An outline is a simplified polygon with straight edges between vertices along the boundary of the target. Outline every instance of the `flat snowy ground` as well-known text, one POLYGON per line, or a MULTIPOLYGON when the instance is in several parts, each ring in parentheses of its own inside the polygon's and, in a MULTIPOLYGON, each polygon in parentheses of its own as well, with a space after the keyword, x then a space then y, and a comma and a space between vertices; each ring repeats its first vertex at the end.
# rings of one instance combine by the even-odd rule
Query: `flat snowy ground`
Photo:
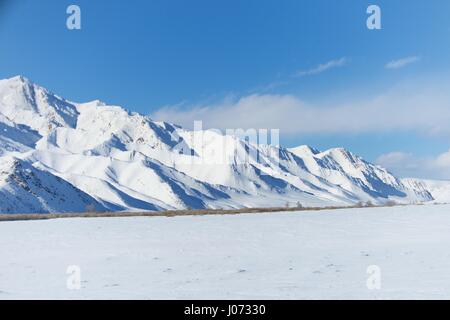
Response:
POLYGON ((450 298, 450 206, 435 206, 353 209, 314 212, 280 213, 228 216, 206 216, 163 218, 86 218, 43 221, 11 222, 0 222, 0 299, 54 299, 131 299, 216 299, 313 299, 320 298, 331 299, 450 298), (75 264, 81 268, 81 290, 67 289, 67 267, 75 264), (366 283, 368 278, 367 267, 375 265, 380 269, 381 290, 369 290, 366 283))

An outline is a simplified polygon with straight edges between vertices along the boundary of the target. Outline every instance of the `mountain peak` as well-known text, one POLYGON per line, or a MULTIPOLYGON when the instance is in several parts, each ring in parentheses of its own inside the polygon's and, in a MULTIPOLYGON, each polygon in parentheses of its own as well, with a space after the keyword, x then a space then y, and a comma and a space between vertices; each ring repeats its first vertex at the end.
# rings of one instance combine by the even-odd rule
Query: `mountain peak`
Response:
POLYGON ((82 107, 104 107, 108 105, 108 104, 98 99, 97 99, 83 103, 79 103, 78 105, 82 107))
POLYGON ((311 155, 315 155, 321 152, 315 149, 308 145, 302 145, 300 146, 288 149, 288 150, 293 153, 297 155, 306 155, 304 154, 311 155))
POLYGON ((18 75, 5 79, 7 81, 14 81, 29 82, 29 79, 26 77, 22 75, 18 75))
POLYGON ((13 77, 1 80, 0 81, 11 85, 32 85, 33 83, 27 77, 20 75, 16 75, 18 76, 13 76, 13 77))
POLYGON ((332 148, 327 151, 333 152, 337 152, 346 153, 350 152, 348 150, 342 147, 335 147, 337 148, 332 148))
POLYGON ((338 147, 336 148, 332 148, 323 152, 321 153, 323 154, 327 154, 338 155, 340 154, 349 157, 355 157, 355 155, 353 153, 346 149, 342 147, 338 147))
POLYGON ((356 163, 365 162, 360 156, 354 154, 348 150, 344 148, 340 147, 336 148, 333 148, 320 153, 319 157, 322 158, 331 158, 336 161, 341 165, 345 166, 348 165, 354 166, 356 163))
POLYGON ((56 127, 64 126, 73 128, 75 126, 77 113, 75 106, 69 102, 55 95, 44 88, 31 82, 28 78, 20 75, 4 80, 0 80, 0 112, 8 119, 16 124, 24 125, 37 131, 41 134, 46 134, 56 127))
POLYGON ((5 95, 14 96, 20 96, 25 97, 29 100, 32 100, 34 95, 37 90, 47 95, 51 95, 51 93, 45 88, 36 84, 28 78, 22 75, 18 75, 13 77, 5 79, 0 80, 0 95, 5 96, 5 95))

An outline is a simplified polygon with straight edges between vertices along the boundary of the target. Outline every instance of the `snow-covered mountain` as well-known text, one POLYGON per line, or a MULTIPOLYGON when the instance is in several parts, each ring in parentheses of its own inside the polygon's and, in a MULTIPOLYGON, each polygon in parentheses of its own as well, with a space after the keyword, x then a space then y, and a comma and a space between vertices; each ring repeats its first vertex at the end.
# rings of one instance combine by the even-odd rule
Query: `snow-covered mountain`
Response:
POLYGON ((0 81, 0 212, 61 212, 90 210, 154 210, 196 208, 229 208, 295 205, 299 203, 305 206, 350 205, 362 201, 370 201, 377 205, 392 200, 403 203, 425 202, 435 200, 426 185, 398 179, 381 167, 373 165, 344 149, 333 149, 321 152, 306 146, 290 149, 266 145, 258 145, 235 136, 221 134, 213 130, 189 131, 169 123, 154 121, 148 117, 97 101, 86 103, 74 103, 60 97, 21 76, 0 81))
POLYGON ((433 201, 434 204, 441 204, 450 203, 450 181, 446 180, 433 180, 410 178, 402 178, 402 183, 410 188, 418 190, 422 190, 430 193, 434 200, 433 201))

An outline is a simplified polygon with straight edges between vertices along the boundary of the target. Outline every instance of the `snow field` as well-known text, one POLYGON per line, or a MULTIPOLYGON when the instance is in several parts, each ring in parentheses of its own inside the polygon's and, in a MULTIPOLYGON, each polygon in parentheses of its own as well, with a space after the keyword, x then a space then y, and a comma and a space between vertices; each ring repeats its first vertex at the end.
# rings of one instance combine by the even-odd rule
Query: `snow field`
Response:
POLYGON ((165 218, 87 218, 0 223, 0 299, 235 299, 446 299, 450 297, 450 205, 429 205, 385 208, 347 209, 312 212, 249 214, 230 216, 200 216, 165 218), (70 265, 80 267, 80 290, 67 289, 74 275, 66 273, 70 265), (374 276, 381 286, 379 290, 367 288, 374 276), (380 274, 366 273, 377 269, 380 274))

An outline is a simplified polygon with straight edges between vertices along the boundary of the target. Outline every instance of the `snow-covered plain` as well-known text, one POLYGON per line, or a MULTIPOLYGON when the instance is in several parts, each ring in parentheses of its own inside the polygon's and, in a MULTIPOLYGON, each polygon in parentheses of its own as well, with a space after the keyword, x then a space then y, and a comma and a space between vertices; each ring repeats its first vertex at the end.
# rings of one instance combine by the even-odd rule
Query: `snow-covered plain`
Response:
POLYGON ((349 209, 308 212, 257 214, 245 214, 233 216, 193 216, 166 218, 87 218, 0 223, 0 299, 132 299, 329 299, 450 299, 450 205, 427 205, 384 208, 349 209), (71 264, 81 267, 81 290, 69 290, 66 283, 69 276, 66 271, 71 264), (366 283, 369 276, 367 267, 377 265, 381 272, 381 290, 369 290, 366 283))

